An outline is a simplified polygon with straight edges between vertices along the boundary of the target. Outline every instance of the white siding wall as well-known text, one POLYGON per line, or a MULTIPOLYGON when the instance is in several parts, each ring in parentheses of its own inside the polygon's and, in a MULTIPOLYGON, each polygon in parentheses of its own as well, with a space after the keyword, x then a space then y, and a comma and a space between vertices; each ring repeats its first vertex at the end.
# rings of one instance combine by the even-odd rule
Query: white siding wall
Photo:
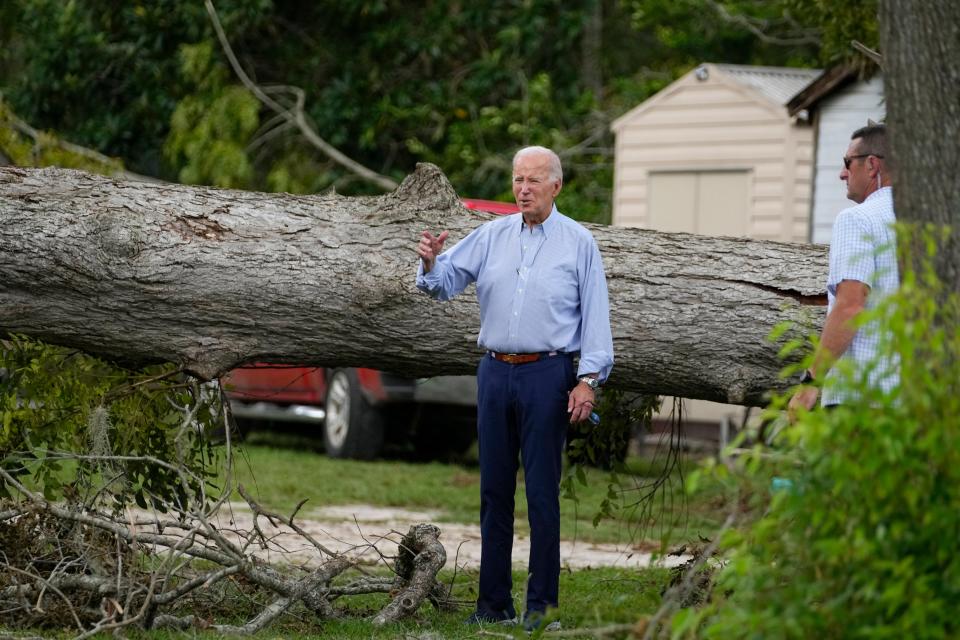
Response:
POLYGON ((829 243, 833 222, 840 211, 854 204, 846 198, 846 188, 839 178, 839 172, 842 165, 842 158, 850 142, 850 135, 857 129, 867 124, 868 118, 878 122, 884 118, 883 89, 882 77, 878 74, 867 82, 856 82, 825 99, 819 106, 819 114, 812 222, 812 243, 829 243))

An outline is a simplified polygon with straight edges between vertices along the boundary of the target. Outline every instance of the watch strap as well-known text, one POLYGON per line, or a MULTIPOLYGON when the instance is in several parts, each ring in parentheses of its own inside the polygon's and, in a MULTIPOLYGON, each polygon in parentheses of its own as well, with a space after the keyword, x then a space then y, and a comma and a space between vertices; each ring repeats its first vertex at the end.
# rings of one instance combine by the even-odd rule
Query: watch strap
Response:
POLYGON ((588 376, 582 376, 577 379, 581 382, 583 382, 588 385, 591 389, 595 390, 599 388, 600 384, 599 379, 588 376))

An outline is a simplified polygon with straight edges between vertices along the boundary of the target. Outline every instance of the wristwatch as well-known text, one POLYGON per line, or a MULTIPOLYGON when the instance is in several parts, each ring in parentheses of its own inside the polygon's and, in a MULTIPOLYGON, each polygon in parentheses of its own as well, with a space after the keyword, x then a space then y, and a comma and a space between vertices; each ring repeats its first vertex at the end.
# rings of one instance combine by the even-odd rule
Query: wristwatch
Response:
POLYGON ((805 369, 800 379, 799 383, 807 385, 815 383, 815 378, 809 369, 805 369))
POLYGON ((578 378, 579 381, 584 383, 588 385, 594 391, 598 389, 600 385, 599 379, 588 376, 583 376, 578 378))

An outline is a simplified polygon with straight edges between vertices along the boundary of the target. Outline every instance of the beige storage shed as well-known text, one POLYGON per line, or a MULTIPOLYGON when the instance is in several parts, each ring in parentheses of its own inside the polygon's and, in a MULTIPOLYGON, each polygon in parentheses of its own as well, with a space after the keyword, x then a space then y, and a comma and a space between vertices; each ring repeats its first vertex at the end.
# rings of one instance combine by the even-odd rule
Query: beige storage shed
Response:
POLYGON ((669 231, 747 237, 773 240, 807 242, 809 236, 815 129, 801 117, 789 115, 785 104, 819 75, 819 70, 715 64, 702 64, 611 124, 616 139, 612 224, 669 231))
MULTIPOLYGON (((785 105, 820 74, 820 70, 713 64, 702 64, 612 123, 616 141, 612 224, 660 230, 797 242, 808 242, 810 233, 815 130, 802 113, 791 117, 785 105)), ((744 419, 743 407, 700 401, 686 401, 684 420, 690 433, 719 433, 723 445, 729 428, 739 426, 744 419)), ((666 398, 657 422, 661 424, 670 417, 673 398, 666 398)))

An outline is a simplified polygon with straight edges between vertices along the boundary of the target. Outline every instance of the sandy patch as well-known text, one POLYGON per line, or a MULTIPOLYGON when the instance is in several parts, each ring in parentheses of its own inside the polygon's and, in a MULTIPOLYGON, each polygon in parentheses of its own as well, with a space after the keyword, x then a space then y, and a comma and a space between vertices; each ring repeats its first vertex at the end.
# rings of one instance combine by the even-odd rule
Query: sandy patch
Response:
MULTIPOLYGON (((441 540, 448 554, 447 567, 453 567, 454 560, 461 568, 478 568, 480 559, 480 534, 478 525, 437 522, 438 513, 362 505, 343 505, 322 508, 298 515, 295 523, 331 551, 346 552, 366 560, 374 561, 381 556, 396 556, 399 539, 414 523, 435 523, 441 530, 441 540)), ((561 544, 561 566, 573 569, 607 566, 634 568, 654 566, 676 566, 690 559, 685 555, 654 558, 652 554, 631 545, 598 544, 564 540, 561 544)), ((255 551, 257 555, 278 561, 281 555, 294 562, 312 563, 323 556, 316 548, 286 527, 275 527, 262 518, 259 526, 271 544, 255 551)), ((252 515, 247 505, 237 503, 222 511, 217 523, 221 530, 235 529, 248 530, 252 528, 252 515)), ((528 536, 515 536, 512 557, 515 566, 526 566, 531 541, 528 536)))

